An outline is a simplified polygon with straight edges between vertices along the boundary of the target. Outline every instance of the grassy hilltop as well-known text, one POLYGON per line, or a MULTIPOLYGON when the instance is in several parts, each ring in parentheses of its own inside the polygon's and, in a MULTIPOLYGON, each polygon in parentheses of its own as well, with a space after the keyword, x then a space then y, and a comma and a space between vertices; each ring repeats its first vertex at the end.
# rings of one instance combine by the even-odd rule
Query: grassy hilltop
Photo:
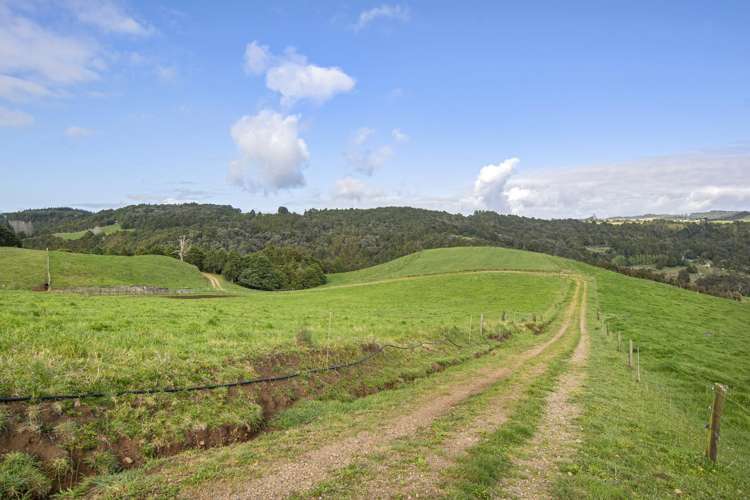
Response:
MULTIPOLYGON (((582 434, 575 456, 549 473, 558 497, 665 497, 680 494, 698 498, 739 498, 750 492, 750 392, 746 387, 750 376, 750 304, 702 295, 541 254, 492 248, 455 248, 424 251, 373 268, 329 276, 329 286, 302 291, 258 293, 223 299, 177 301, 169 298, 89 297, 0 290, 0 392, 4 395, 92 391, 232 381, 358 359, 375 344, 423 342, 426 347, 411 351, 391 350, 367 364, 336 373, 248 390, 83 400, 81 408, 69 403, 32 405, 35 417, 19 408, 10 413, 2 432, 28 432, 30 418, 63 455, 108 458, 112 467, 101 467, 98 479, 78 485, 75 493, 117 497, 206 495, 219 484, 233 484, 266 473, 263 466, 297 455, 348 432, 375 432, 393 415, 447 387, 495 365, 509 366, 523 350, 549 342, 564 320, 563 311, 582 297, 576 280, 588 282, 588 323, 592 342, 586 382, 578 399, 582 434), (703 460, 709 384, 724 382, 730 389, 723 425, 719 465, 711 466, 703 460), (640 346, 643 381, 638 384, 624 362, 614 331, 640 346), (268 430, 250 441, 163 458, 183 449, 242 441, 262 427, 268 430), (67 434, 55 430, 64 416, 76 423, 67 434), (551 322, 536 336, 532 319, 551 322), (75 436, 78 448, 72 450, 59 435, 75 436), (485 314, 484 337, 478 333, 479 314, 485 314), (512 333, 501 343, 486 335, 512 333), (117 475, 108 473, 135 465, 142 466, 117 475), (523 273, 495 273, 482 270, 531 271, 523 273), (127 448, 102 443, 135 443, 127 448)), ((503 481, 514 474, 512 457, 521 454, 540 424, 544 398, 567 365, 566 361, 580 332, 573 330, 535 360, 512 372, 511 378, 456 406, 427 429, 374 457, 365 458, 310 491, 308 495, 366 495, 367 485, 411 466, 424 473, 425 456, 436 452, 451 434, 470 428, 471 416, 482 411, 494 395, 512 394, 509 421, 482 436, 439 477, 440 496, 504 496, 503 481)), ((28 260, 35 254, 18 253, 28 260)))
MULTIPOLYGON (((125 285, 144 285, 174 289, 207 289, 211 286, 195 267, 172 258, 163 256, 147 255, 131 257, 72 253, 68 252, 50 251, 50 270, 53 288, 84 287, 107 287, 125 285)), ((23 249, 7 247, 0 247, 0 289, 23 289, 28 290, 47 282, 47 251, 23 249)))

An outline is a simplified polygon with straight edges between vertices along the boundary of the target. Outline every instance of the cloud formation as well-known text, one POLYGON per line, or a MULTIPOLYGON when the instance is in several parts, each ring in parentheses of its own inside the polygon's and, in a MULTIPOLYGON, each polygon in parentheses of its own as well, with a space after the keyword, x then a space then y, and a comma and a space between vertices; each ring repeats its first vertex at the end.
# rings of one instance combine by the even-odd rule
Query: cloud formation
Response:
POLYGON ((344 155, 348 163, 352 167, 358 172, 367 176, 371 176, 395 156, 395 148, 397 144, 408 142, 409 137, 398 129, 393 129, 391 133, 392 143, 388 143, 375 146, 371 146, 370 143, 376 132, 374 129, 367 127, 361 127, 354 132, 351 137, 349 147, 344 155))
POLYGON ((143 23, 138 21, 124 11, 119 5, 112 1, 106 0, 99 0, 95 1, 85 0, 66 0, 62 5, 66 6, 78 19, 79 21, 96 27, 106 32, 120 34, 135 36, 147 36, 153 34, 153 29, 143 23))
POLYGON ((26 80, 34 80, 38 79, 59 84, 72 84, 97 79, 103 66, 100 50, 95 44, 89 41, 55 33, 40 26, 30 19, 13 14, 5 4, 0 4, 0 73, 17 76, 26 80))
POLYGON ((32 115, 21 111, 16 111, 0 106, 0 127, 21 127, 28 126, 34 123, 34 119, 32 115))
POLYGON ((517 159, 507 160, 499 164, 483 167, 475 181, 472 199, 475 207, 545 218, 584 218, 595 214, 601 217, 655 213, 681 214, 714 209, 745 210, 750 203, 750 153, 743 151, 713 151, 698 153, 650 158, 617 165, 545 169, 526 172, 516 172, 517 159))
POLYGON ((260 75, 265 73, 266 87, 280 94, 283 105, 289 106, 300 100, 307 99, 317 103, 322 103, 330 99, 337 94, 351 91, 356 84, 355 80, 338 67, 324 67, 309 63, 306 57, 297 53, 292 49, 287 49, 283 55, 278 56, 271 53, 268 46, 260 45, 256 40, 246 46, 245 53, 245 69, 247 73, 260 75))
POLYGON ((334 197, 351 200, 360 201, 366 196, 368 195, 368 190, 365 183, 352 177, 346 177, 336 180, 334 190, 334 197))
POLYGON ((28 100, 34 98, 40 98, 54 95, 53 92, 44 85, 31 81, 7 75, 0 74, 0 97, 10 101, 19 102, 28 100))
POLYGON ((496 165, 490 164, 481 168, 477 177, 474 183, 473 196, 479 206, 498 211, 504 211, 508 208, 507 198, 505 191, 507 183, 513 173, 515 168, 520 161, 518 158, 509 158, 496 165))
POLYGON ((285 115, 269 110, 263 110, 252 116, 243 116, 231 127, 231 135, 241 154, 241 159, 231 163, 229 177, 230 182, 249 190, 263 189, 267 192, 274 192, 279 190, 301 187, 305 185, 303 169, 309 158, 309 153, 305 141, 299 137, 298 130, 299 117, 295 115, 285 115))
POLYGON ((383 5, 367 10, 361 12, 356 23, 352 27, 355 31, 359 31, 365 28, 375 20, 390 19, 402 22, 407 22, 410 18, 410 11, 408 7, 401 5, 393 5, 383 4, 383 5))

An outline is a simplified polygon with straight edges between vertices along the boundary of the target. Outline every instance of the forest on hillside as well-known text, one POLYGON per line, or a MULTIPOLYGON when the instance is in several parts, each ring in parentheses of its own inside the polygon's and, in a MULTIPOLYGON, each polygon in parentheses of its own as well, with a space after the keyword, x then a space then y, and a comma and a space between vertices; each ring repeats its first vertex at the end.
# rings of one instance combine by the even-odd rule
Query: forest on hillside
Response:
MULTIPOLYGON (((740 222, 721 224, 708 222, 680 223, 664 221, 613 224, 604 221, 546 220, 481 211, 466 215, 405 207, 309 210, 302 214, 293 213, 282 207, 274 214, 242 211, 230 206, 192 203, 180 205, 136 205, 96 212, 65 208, 39 209, 3 214, 7 224, 31 230, 31 234, 21 233, 15 235, 24 247, 59 249, 79 252, 126 255, 145 254, 176 255, 179 237, 187 236, 193 250, 192 261, 202 269, 227 275, 233 281, 241 283, 243 269, 263 268, 261 289, 299 288, 318 284, 321 274, 354 270, 384 262, 422 249, 455 246, 499 246, 540 252, 574 259, 629 274, 728 297, 750 296, 750 223, 740 222), (108 234, 94 232, 89 230, 118 223, 123 230, 108 234), (54 233, 86 231, 80 238, 64 239, 54 233), (671 274, 661 271, 669 268, 679 270, 671 274)), ((245 281, 251 283, 248 270, 245 281)))

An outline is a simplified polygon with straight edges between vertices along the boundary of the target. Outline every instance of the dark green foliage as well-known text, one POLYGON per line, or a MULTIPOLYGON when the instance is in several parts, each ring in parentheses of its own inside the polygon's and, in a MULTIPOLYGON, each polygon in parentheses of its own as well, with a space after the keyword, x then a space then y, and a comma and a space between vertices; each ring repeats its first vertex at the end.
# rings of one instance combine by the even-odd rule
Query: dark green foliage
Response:
POLYGON ((243 260, 243 269, 237 281, 237 283, 248 288, 263 290, 279 290, 282 286, 282 276, 275 270, 269 258, 260 252, 246 256, 243 260))
POLYGON ((223 274, 226 279, 231 282, 237 282, 244 268, 242 257, 235 251, 233 251, 228 254, 223 267, 223 274))
MULTIPOLYGON (((311 210, 299 215, 280 207, 277 214, 244 213, 229 206, 186 204, 182 205, 138 205, 93 213, 60 209, 29 211, 7 214, 9 219, 33 221, 35 230, 34 236, 23 240, 24 246, 31 248, 67 249, 79 252, 131 255, 147 253, 173 254, 179 237, 184 234, 198 247, 204 250, 218 248, 244 255, 272 247, 304 248, 326 273, 364 268, 424 249, 460 246, 499 246, 546 253, 571 258, 622 272, 630 272, 633 266, 669 267, 708 262, 715 268, 737 273, 750 273, 750 223, 740 222, 717 224, 707 222, 679 223, 661 221, 614 224, 576 220, 543 220, 481 211, 469 216, 404 207, 390 207, 373 209, 311 210), (127 230, 108 235, 89 235, 78 240, 68 241, 52 236, 53 232, 83 230, 116 222, 127 230)), ((300 288, 302 281, 313 281, 313 270, 302 280, 305 271, 290 271, 279 268, 297 265, 281 265, 269 254, 272 264, 284 275, 282 288, 300 288)), ((636 269, 634 275, 679 284, 672 278, 636 269)), ((220 269, 232 281, 237 281, 240 271, 234 261, 229 269, 220 269)), ((709 279, 704 289, 713 293, 725 294, 723 285, 714 289, 715 283, 709 279)), ((210 272, 218 272, 221 258, 211 259, 210 272)))
POLYGON ((0 217, 0 246, 4 246, 21 247, 21 241, 16 235, 13 229, 0 217))
POLYGON ((203 271, 204 268, 204 263, 205 255, 203 251, 200 247, 192 245, 185 256, 185 262, 194 265, 203 271))
POLYGON ((227 252, 222 249, 214 249, 206 251, 203 261, 203 270, 210 273, 220 274, 223 273, 225 263, 227 260, 227 252))
POLYGON ((11 499, 20 499, 43 498, 49 493, 52 485, 50 480, 41 471, 37 460, 28 454, 19 452, 11 452, 5 455, 0 465, 0 497, 11 499))

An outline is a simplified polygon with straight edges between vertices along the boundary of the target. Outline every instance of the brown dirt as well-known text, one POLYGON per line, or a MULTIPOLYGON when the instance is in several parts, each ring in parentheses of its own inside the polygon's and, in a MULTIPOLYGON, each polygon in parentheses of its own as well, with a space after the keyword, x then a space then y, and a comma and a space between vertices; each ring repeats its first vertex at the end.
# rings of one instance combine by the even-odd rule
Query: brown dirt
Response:
POLYGON ((331 473, 348 465, 357 457, 381 450, 396 439, 413 434, 466 399, 482 392, 500 380, 507 377, 526 362, 540 354, 552 344, 559 340, 567 331, 577 307, 579 282, 560 329, 551 339, 515 357, 508 367, 487 367, 468 380, 457 383, 441 394, 433 394, 413 410, 389 422, 383 422, 377 432, 361 432, 357 435, 342 439, 320 448, 302 454, 297 460, 275 465, 272 474, 240 484, 214 484, 197 492, 191 492, 191 498, 230 498, 237 499, 280 498, 309 489, 318 483, 327 479, 331 473))
POLYGON ((202 272, 201 274, 209 281, 212 287, 213 288, 219 290, 224 290, 218 278, 210 273, 202 272))
POLYGON ((547 399, 545 413, 539 428, 521 457, 514 461, 514 467, 524 475, 506 481, 502 486, 503 492, 513 498, 532 499, 552 499, 551 490, 559 465, 574 456, 576 444, 580 442, 581 430, 574 421, 581 413, 581 407, 572 399, 583 385, 585 376, 584 370, 588 357, 590 346, 586 313, 587 309, 587 285, 584 284, 584 296, 581 309, 580 326, 581 335, 579 343, 570 361, 570 370, 561 377, 555 390, 547 399))

